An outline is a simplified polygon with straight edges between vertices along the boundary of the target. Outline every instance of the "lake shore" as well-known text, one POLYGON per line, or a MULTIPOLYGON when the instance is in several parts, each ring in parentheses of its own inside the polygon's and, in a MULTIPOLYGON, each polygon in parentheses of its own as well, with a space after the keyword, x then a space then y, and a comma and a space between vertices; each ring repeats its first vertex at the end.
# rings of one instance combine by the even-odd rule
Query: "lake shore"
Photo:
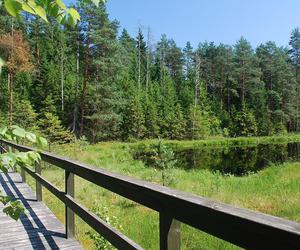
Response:
MULTIPOLYGON (((190 141, 182 140, 183 141, 175 140, 164 140, 164 142, 175 150, 194 149, 206 147, 236 147, 251 146, 255 146, 261 144, 280 144, 296 142, 300 142, 300 134, 285 134, 281 135, 268 136, 254 137, 238 137, 234 138, 230 137, 229 138, 225 137, 213 137, 202 140, 188 140, 190 141)), ((135 142, 132 143, 128 143, 132 148, 140 150, 147 151, 151 145, 158 140, 143 140, 135 142)))

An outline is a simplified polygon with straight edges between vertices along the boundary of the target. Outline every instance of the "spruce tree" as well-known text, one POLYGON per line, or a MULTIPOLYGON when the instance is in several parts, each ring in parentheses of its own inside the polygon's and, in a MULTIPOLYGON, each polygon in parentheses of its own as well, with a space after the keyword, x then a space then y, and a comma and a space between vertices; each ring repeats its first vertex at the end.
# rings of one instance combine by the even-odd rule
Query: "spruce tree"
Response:
POLYGON ((50 143, 56 142, 61 144, 65 143, 69 143, 74 140, 74 136, 67 130, 62 126, 60 121, 58 117, 52 114, 52 113, 47 112, 43 114, 43 118, 39 119, 38 122, 39 129, 41 132, 43 136, 45 136, 50 143))
POLYGON ((143 99, 143 105, 145 124, 145 137, 148 138, 158 138, 159 136, 158 116, 158 111, 156 103, 156 100, 151 97, 153 96, 146 95, 145 96, 143 99))
POLYGON ((37 114, 33 108, 31 104, 28 100, 22 100, 18 102, 15 108, 13 115, 14 124, 15 124, 29 131, 33 131, 31 132, 37 131, 37 127, 36 123, 37 119, 37 114))

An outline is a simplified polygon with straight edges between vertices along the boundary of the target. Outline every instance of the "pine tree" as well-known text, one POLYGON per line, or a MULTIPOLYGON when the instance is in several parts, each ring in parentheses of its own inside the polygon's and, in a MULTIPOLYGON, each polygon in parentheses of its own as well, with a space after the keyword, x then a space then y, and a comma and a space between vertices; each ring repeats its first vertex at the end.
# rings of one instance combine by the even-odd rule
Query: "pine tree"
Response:
POLYGON ((266 107, 261 107, 260 112, 259 127, 263 127, 264 129, 261 134, 271 134, 276 131, 280 132, 280 128, 287 127, 292 130, 295 125, 297 115, 295 111, 296 109, 295 105, 296 99, 296 77, 292 66, 289 62, 289 58, 287 49, 277 47, 274 42, 268 42, 259 46, 256 53, 260 61, 260 67, 262 71, 262 79, 265 84, 266 94, 266 107))
POLYGON ((29 131, 37 131, 37 127, 36 123, 37 119, 37 114, 33 108, 31 104, 28 100, 22 100, 18 102, 16 106, 13 114, 13 118, 14 124, 15 124, 29 131))
POLYGON ((93 141, 112 139, 116 137, 116 133, 119 125, 119 116, 115 113, 117 102, 116 98, 117 92, 113 82, 115 82, 119 66, 117 58, 119 57, 118 51, 117 34, 118 22, 109 20, 105 5, 101 2, 97 8, 91 3, 82 5, 82 28, 86 33, 86 49, 87 57, 92 57, 91 60, 87 58, 85 78, 85 83, 83 91, 81 108, 82 109, 82 120, 86 120, 85 122, 87 126, 85 130, 93 141), (87 83, 92 84, 88 93, 87 83))
POLYGON ((251 95, 251 91, 258 85, 260 84, 260 70, 257 65, 258 61, 257 61, 250 44, 246 39, 242 37, 235 46, 235 59, 234 57, 235 65, 235 69, 234 76, 238 84, 238 91, 240 100, 239 104, 241 107, 245 107, 246 102, 251 95))
POLYGON ((291 46, 290 54, 292 62, 295 68, 296 74, 297 84, 296 89, 297 95, 295 103, 296 109, 296 126, 295 130, 297 131, 299 130, 299 126, 300 112, 299 113, 300 107, 300 32, 299 28, 297 28, 292 31, 291 39, 290 37, 290 43, 289 43, 291 46))

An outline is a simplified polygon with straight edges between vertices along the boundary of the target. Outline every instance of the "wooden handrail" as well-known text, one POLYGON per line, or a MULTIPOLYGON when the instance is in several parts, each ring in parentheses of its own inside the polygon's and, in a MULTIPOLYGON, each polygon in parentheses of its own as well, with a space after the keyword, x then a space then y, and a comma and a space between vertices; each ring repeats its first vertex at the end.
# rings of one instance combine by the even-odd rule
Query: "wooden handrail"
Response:
MULTIPOLYGON (((98 168, 94 168, 85 164, 74 161, 46 152, 42 152, 41 156, 44 161, 59 167, 65 170, 67 174, 71 173, 133 201, 159 212, 160 216, 160 249, 179 249, 178 233, 173 233, 179 230, 177 221, 179 221, 241 247, 253 249, 300 249, 300 224, 295 222, 273 216, 260 213, 214 201, 191 194, 179 191, 144 181, 114 173, 98 168), (170 244, 177 242, 175 246, 170 244)), ((66 208, 70 209, 111 242, 115 246, 121 249, 140 249, 142 248, 104 222, 75 201, 68 191, 62 192, 38 174, 26 167, 27 172, 46 188, 66 204, 66 208)), ((30 151, 35 149, 6 141, 1 142, 20 151, 30 151)))

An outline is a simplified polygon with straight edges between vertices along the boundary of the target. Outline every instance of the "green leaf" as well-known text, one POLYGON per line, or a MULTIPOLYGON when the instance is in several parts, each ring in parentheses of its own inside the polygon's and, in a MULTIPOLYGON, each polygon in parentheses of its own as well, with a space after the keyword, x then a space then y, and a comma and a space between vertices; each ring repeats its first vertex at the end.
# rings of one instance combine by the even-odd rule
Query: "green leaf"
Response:
POLYGON ((16 154, 17 158, 17 161, 21 162, 21 161, 25 163, 29 163, 28 161, 29 159, 28 152, 20 152, 16 154))
POLYGON ((48 7, 47 11, 47 15, 56 18, 57 21, 61 23, 58 19, 59 18, 61 14, 65 13, 65 11, 61 11, 60 7, 57 5, 52 5, 54 6, 50 5, 52 6, 48 7))
POLYGON ((40 6, 36 6, 34 9, 37 15, 41 17, 41 18, 47 22, 48 22, 47 16, 46 12, 44 8, 40 6))
POLYGON ((32 161, 33 163, 38 162, 41 160, 41 157, 39 153, 32 151, 28 152, 27 151, 28 156, 32 161))
POLYGON ((7 127, 3 127, 1 128, 0 129, 0 135, 4 136, 8 130, 8 128, 7 127))
POLYGON ((4 136, 4 139, 11 140, 12 140, 12 136, 10 134, 6 133, 4 136))
POLYGON ((59 23, 64 24, 66 19, 66 13, 60 13, 56 18, 56 19, 59 23))
POLYGON ((43 137, 38 137, 37 140, 37 144, 41 146, 42 147, 47 147, 48 143, 46 139, 43 137))
POLYGON ((16 164, 17 160, 17 158, 16 154, 12 153, 6 153, 1 155, 0 154, 1 165, 2 165, 7 169, 12 167, 16 164))
POLYGON ((27 12, 35 15, 36 13, 34 7, 35 9, 36 5, 34 1, 30 0, 28 1, 23 3, 22 5, 22 9, 27 12))
POLYGON ((29 140, 31 142, 35 143, 36 141, 36 135, 32 133, 28 132, 26 132, 26 136, 25 136, 27 140, 29 140))
POLYGON ((25 138, 26 134, 26 131, 23 129, 19 127, 15 127, 12 131, 12 134, 16 136, 21 138, 25 138))
POLYGON ((3 212, 10 216, 12 218, 17 221, 20 217, 21 214, 25 213, 26 210, 20 201, 11 201, 7 203, 3 209, 3 212))
POLYGON ((63 0, 56 0, 57 5, 61 8, 61 9, 66 10, 66 6, 65 5, 62 1, 63 0))
POLYGON ((1 191, 0 194, 0 202, 4 205, 5 205, 9 202, 13 200, 12 199, 10 196, 1 196, 3 195, 1 191))
POLYGON ((72 8, 71 7, 68 11, 69 15, 72 17, 75 22, 78 22, 76 21, 80 20, 80 16, 76 9, 72 8))
POLYGON ((0 56, 0 73, 1 75, 2 68, 5 64, 5 62, 0 56))
POLYGON ((22 4, 14 0, 4 0, 4 5, 6 9, 9 14, 15 17, 19 14, 22 9, 22 4))

